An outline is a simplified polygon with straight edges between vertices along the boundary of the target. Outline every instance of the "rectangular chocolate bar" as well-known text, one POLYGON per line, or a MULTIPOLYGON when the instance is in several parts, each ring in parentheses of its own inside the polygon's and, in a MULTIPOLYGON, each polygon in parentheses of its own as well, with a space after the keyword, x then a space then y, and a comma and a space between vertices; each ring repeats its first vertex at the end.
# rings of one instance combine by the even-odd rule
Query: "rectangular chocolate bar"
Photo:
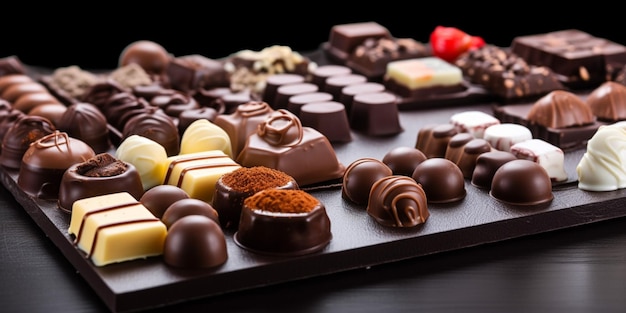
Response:
POLYGON ((592 88, 603 82, 611 79, 626 63, 626 46, 601 38, 596 37, 588 33, 575 29, 564 30, 540 34, 520 36, 514 38, 511 45, 511 51, 524 59, 530 64, 548 67, 560 76, 560 80, 570 88, 592 88))

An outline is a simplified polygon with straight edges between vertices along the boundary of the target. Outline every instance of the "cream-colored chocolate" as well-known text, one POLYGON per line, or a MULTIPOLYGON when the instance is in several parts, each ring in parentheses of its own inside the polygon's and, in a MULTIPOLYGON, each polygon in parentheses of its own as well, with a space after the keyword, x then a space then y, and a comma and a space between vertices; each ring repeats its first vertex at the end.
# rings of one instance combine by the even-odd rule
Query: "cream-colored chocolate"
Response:
POLYGON ((419 58, 395 61, 388 63, 386 73, 386 78, 391 79, 404 86, 412 90, 437 86, 454 86, 462 83, 463 79, 462 72, 460 68, 436 57, 419 58))
POLYGON ((616 82, 611 81, 607 81, 592 91, 586 99, 586 101, 593 113, 598 119, 612 121, 626 120, 626 86, 616 82))
POLYGON ((163 180, 164 184, 177 186, 184 190, 192 198, 196 198, 211 203, 215 192, 215 186, 218 180, 223 174, 231 172, 241 167, 241 165, 237 163, 221 150, 211 150, 207 151, 172 156, 167 159, 165 166, 165 176, 163 180))
POLYGON ((590 191, 611 191, 619 189, 626 188, 626 122, 619 122, 609 125, 601 126, 588 142, 586 151, 577 165, 576 170, 578 177, 578 188, 590 191))
POLYGON ((541 139, 530 139, 515 144, 511 146, 510 151, 512 153, 519 159, 527 159, 536 162, 546 170, 552 181, 565 181, 568 177, 564 164, 564 153, 562 149, 552 144, 541 139))
POLYGON ((148 138, 138 135, 131 135, 124 140, 119 146, 116 151, 116 158, 131 164, 136 168, 140 175, 144 191, 152 187, 162 184, 165 173, 165 165, 167 158, 167 154, 165 148, 160 144, 148 138))
POLYGON ((181 138, 181 143, 180 154, 187 154, 215 150, 220 150, 230 157, 233 158, 232 148, 230 138, 226 131, 212 122, 206 119, 198 119, 190 124, 186 129, 181 138))
POLYGON ((116 193, 81 199, 74 202, 68 231, 70 235, 74 235, 76 247, 86 253, 86 257, 91 259, 95 266, 104 266, 109 264, 156 256, 162 254, 167 231, 165 224, 157 218, 140 202, 127 192, 116 193))

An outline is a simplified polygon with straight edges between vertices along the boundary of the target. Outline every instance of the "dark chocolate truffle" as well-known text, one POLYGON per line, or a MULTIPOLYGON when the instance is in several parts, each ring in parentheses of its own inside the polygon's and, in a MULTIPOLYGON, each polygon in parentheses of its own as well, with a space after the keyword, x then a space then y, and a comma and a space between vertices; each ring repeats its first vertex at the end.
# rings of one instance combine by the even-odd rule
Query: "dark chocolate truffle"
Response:
POLYGON ((371 188, 374 183, 381 178, 393 175, 393 171, 386 164, 379 160, 372 158, 365 157, 353 161, 346 169, 344 173, 342 185, 342 197, 357 204, 367 204, 371 188))
POLYGON ((189 215, 181 218, 171 225, 165 240, 163 254, 165 263, 171 266, 181 268, 204 268, 215 267, 224 264, 228 258, 228 253, 224 234, 220 226, 211 218, 201 215, 189 215))
POLYGON ((159 111, 154 111, 156 112, 138 114, 129 119, 123 129, 122 136, 122 140, 133 135, 138 135, 152 140, 162 145, 165 149, 168 156, 178 155, 180 150, 180 137, 177 126, 171 117, 159 111))
POLYGON ((83 162, 95 156, 95 152, 89 145, 78 139, 70 137, 67 133, 56 130, 51 134, 47 135, 32 143, 29 148, 24 154, 18 176, 17 183, 23 191, 38 198, 47 199, 57 199, 59 192, 59 188, 63 174, 67 168, 74 164, 83 162))
POLYGON ((59 187, 58 206, 62 211, 71 212, 73 203, 77 200, 85 198, 108 194, 119 192, 127 192, 138 200, 143 196, 144 190, 139 173, 133 165, 120 160, 108 153, 100 153, 84 162, 72 164, 64 173, 59 187))
POLYGON ((410 147, 401 146, 392 149, 385 154, 382 160, 392 171, 394 175, 412 176, 415 169, 420 163, 427 159, 426 155, 420 150, 416 148, 410 147))
POLYGON ((166 209, 161 219, 168 229, 178 220, 185 216, 192 215, 202 215, 210 218, 219 224, 218 212, 208 203, 202 200, 194 198, 189 198, 185 199, 181 199, 174 202, 166 209))
POLYGON ((142 204, 158 218, 162 218, 164 213, 170 205, 179 200, 189 198, 188 193, 178 186, 165 184, 166 185, 157 185, 145 191, 141 198, 139 200, 142 204))
POLYGON ((97 154, 109 151, 112 145, 109 135, 109 130, 106 118, 102 112, 93 104, 82 102, 78 102, 69 106, 62 116, 57 125, 58 129, 66 132, 73 137, 81 140, 91 146, 97 154))
POLYGON ((24 114, 19 117, 7 131, 3 137, 2 146, 2 150, 0 156, 0 165, 9 168, 18 169, 21 165, 23 155, 30 146, 30 144, 41 138, 54 132, 56 128, 48 119, 38 116, 24 114))
POLYGON ((213 198, 213 206, 219 214, 220 223, 224 228, 237 227, 238 225, 244 200, 259 191, 271 188, 284 189, 300 189, 294 178, 287 174, 281 171, 263 166, 254 166, 252 167, 242 167, 221 176, 216 183, 215 190, 215 194, 213 198))
POLYGON ((552 183, 549 175, 545 169, 538 163, 530 160, 522 159, 519 159, 507 162, 498 168, 493 176, 490 195, 502 202, 515 205, 537 205, 547 203, 553 200, 552 183))
POLYGON ((245 199, 238 229, 234 237, 236 243, 241 247, 256 253, 286 256, 301 255, 316 252, 324 248, 330 241, 332 237, 331 230, 331 222, 326 212, 325 206, 316 198, 303 190, 293 190, 265 189, 245 199))
POLYGON ((428 159, 419 164, 412 175, 412 177, 417 183, 421 184, 426 194, 429 203, 447 203, 462 200, 466 195, 465 182, 462 171, 456 164, 449 160, 441 157, 437 157, 428 159))
POLYGON ((508 151, 492 150, 492 151, 483 153, 477 157, 471 180, 472 185, 489 190, 491 187, 493 176, 498 168, 509 161, 516 160, 517 158, 514 154, 508 151))
POLYGON ((399 175, 383 177, 374 183, 371 189, 367 209, 367 213, 379 223, 385 226, 394 227, 413 227, 426 222, 430 215, 427 204, 427 196, 421 185, 410 177, 399 175))
POLYGON ((119 63, 119 67, 123 67, 131 63, 135 63, 141 66, 147 73, 152 74, 160 75, 164 74, 170 61, 170 56, 165 48, 159 44, 155 42, 147 40, 141 40, 132 43, 125 47, 120 56, 119 63))

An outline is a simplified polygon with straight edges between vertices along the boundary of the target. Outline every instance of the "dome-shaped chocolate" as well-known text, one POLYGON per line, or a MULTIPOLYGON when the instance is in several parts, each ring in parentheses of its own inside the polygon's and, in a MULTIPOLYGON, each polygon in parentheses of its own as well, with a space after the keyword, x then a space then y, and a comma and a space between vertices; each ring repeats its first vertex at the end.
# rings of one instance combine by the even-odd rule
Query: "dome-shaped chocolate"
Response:
POLYGON ((106 118, 102 112, 94 105, 89 103, 80 102, 70 105, 62 116, 57 126, 58 129, 67 132, 70 136, 81 140, 91 146, 96 153, 107 152, 111 147, 111 142, 109 138, 109 130, 106 118))
POLYGON ((493 177, 490 195, 503 202, 516 205, 536 205, 545 203, 551 201, 554 197, 552 191, 552 182, 546 170, 536 162, 524 159, 519 159, 507 162, 498 168, 493 177))
POLYGON ((415 181, 420 184, 426 193, 427 197, 429 203, 447 203, 462 200, 466 195, 465 182, 463 174, 461 170, 456 164, 449 160, 444 158, 431 158, 424 161, 417 166, 412 176, 415 181))
POLYGON ((147 209, 157 217, 161 218, 169 206, 178 200, 190 198, 187 192, 178 186, 165 184, 166 185, 158 185, 146 190, 139 200, 147 209))
POLYGON ((49 120, 43 117, 24 114, 19 117, 11 127, 6 132, 2 142, 2 150, 0 156, 0 165, 9 168, 18 169, 21 165, 23 155, 30 146, 30 144, 41 138, 54 132, 56 128, 49 120))
POLYGON ((343 176, 342 189, 342 197, 357 204, 367 204, 371 188, 374 183, 381 178, 393 175, 393 171, 386 164, 379 160, 367 157, 358 159, 351 163, 346 169, 343 176))
POLYGON ((162 145, 165 149, 168 156, 178 155, 180 150, 180 137, 178 132, 178 128, 171 117, 159 111, 155 111, 154 113, 144 113, 135 115, 127 121, 123 129, 122 135, 123 139, 127 138, 133 135, 138 135, 152 140, 162 145))
POLYGON ((611 121, 626 120, 626 86, 616 82, 611 81, 607 81, 592 91, 586 99, 586 102, 595 116, 600 120, 611 121))
POLYGON ((532 123, 551 128, 562 128, 580 126, 586 125, 594 123, 596 119, 590 107, 577 95, 565 90, 555 90, 542 97, 533 104, 527 115, 527 120, 532 123))
POLYGON ((494 149, 494 150, 480 154, 476 159, 476 164, 472 173, 471 182, 473 186, 489 190, 491 187, 493 177, 497 169, 505 163, 517 159, 517 157, 512 153, 508 151, 503 151, 494 149))
POLYGON ((125 47, 120 56, 119 63, 120 67, 133 63, 140 65, 148 74, 159 75, 164 74, 171 59, 171 58, 166 49, 156 42, 145 40, 141 40, 132 43, 125 47))
POLYGON ((189 215, 181 218, 172 224, 168 231, 165 241, 163 255, 165 263, 171 266, 181 268, 207 268, 221 265, 227 261, 228 257, 228 253, 224 234, 218 223, 206 216, 200 215, 189 215))
POLYGON ((174 202, 166 209, 161 219, 164 224, 169 228, 177 221, 185 216, 192 215, 202 215, 210 218, 219 224, 218 212, 208 203, 202 200, 194 198, 188 198, 186 199, 181 199, 174 202))
POLYGON ((375 182, 371 189, 367 209, 367 213, 375 219, 379 223, 385 226, 394 227, 412 227, 424 223, 430 215, 427 204, 427 196, 421 185, 411 178, 403 175, 394 175, 382 178, 375 182))
POLYGON ((392 149, 385 154, 382 160, 392 171, 394 175, 398 175, 411 176, 414 171, 416 166, 420 164, 423 161, 427 159, 426 155, 420 150, 412 147, 401 146, 392 149))

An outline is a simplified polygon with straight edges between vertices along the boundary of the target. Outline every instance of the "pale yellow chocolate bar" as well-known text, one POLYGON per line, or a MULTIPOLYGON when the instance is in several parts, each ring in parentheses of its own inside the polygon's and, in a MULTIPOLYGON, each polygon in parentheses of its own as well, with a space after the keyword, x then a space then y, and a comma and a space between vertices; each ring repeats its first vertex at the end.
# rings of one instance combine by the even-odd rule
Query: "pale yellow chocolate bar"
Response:
POLYGON ((164 180, 164 184, 174 185, 179 187, 188 193, 191 198, 197 198, 211 204, 215 189, 215 185, 220 177, 224 174, 231 172, 241 167, 241 165, 237 163, 221 150, 211 150, 206 151, 179 155, 169 157, 165 166, 166 170, 164 180))
POLYGON ((152 214, 149 210, 130 194, 126 192, 116 193, 80 199, 73 203, 70 224, 68 233, 75 236, 74 244, 89 257, 96 266, 103 266, 108 264, 155 256, 162 254, 167 231, 166 225, 152 214))
POLYGON ((441 59, 436 57, 426 57, 422 58, 417 58, 388 62, 386 73, 386 78, 394 80, 395 82, 412 90, 422 88, 438 86, 454 86, 462 83, 462 72, 460 68, 441 59))

